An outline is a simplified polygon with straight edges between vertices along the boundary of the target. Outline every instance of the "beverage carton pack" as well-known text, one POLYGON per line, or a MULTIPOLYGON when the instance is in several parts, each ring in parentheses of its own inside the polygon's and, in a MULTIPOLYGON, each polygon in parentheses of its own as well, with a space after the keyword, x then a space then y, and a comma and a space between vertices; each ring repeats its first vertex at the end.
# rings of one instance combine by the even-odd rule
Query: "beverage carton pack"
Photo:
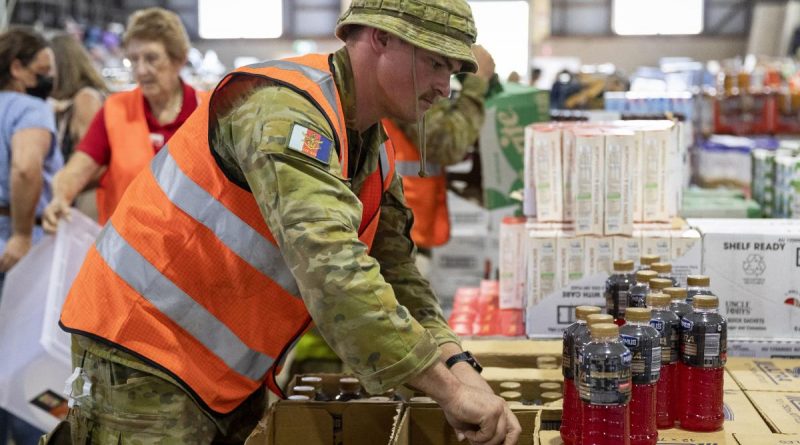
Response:
POLYGON ((559 287, 563 288, 569 285, 569 283, 582 279, 586 273, 585 245, 584 241, 586 237, 576 236, 574 232, 565 232, 563 231, 559 233, 557 243, 558 249, 557 253, 558 257, 559 273, 561 280, 559 287))
POLYGON ((561 129, 558 125, 550 124, 534 124, 526 128, 525 157, 525 182, 523 208, 526 215, 534 215, 539 222, 559 222, 564 220, 563 210, 564 196, 563 198, 561 168, 562 164, 561 129))
POLYGON ((604 165, 604 149, 605 139, 601 131, 589 129, 575 130, 574 164, 571 194, 568 198, 572 200, 574 214, 576 235, 603 235, 604 221, 603 199, 604 193, 604 182, 603 169, 598 167, 604 165))
POLYGON ((499 295, 499 309, 522 309, 525 305, 525 257, 524 253, 526 233, 525 226, 526 219, 517 217, 508 217, 503 220, 500 231, 499 284, 500 288, 499 295))
POLYGON ((552 230, 550 231, 532 231, 528 232, 526 251, 526 257, 527 281, 526 292, 528 296, 527 306, 536 306, 543 295, 548 295, 560 287, 561 283, 559 262, 558 261, 558 237, 559 231, 552 230))
POLYGON ((613 269, 614 253, 612 237, 600 237, 586 236, 584 240, 586 258, 585 262, 586 274, 590 276, 600 273, 610 274, 613 269))
POLYGON ((605 163, 604 180, 604 232, 605 236, 616 235, 632 235, 633 229, 633 184, 630 173, 633 168, 633 159, 637 143, 637 138, 634 132, 619 130, 607 130, 605 137, 605 150, 604 159, 605 163))

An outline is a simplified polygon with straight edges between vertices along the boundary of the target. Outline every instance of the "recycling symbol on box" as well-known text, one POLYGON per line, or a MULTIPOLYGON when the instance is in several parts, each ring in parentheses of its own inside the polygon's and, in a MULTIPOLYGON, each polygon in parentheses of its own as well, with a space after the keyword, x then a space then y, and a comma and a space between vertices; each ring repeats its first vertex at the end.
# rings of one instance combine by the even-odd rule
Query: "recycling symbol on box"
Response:
POLYGON ((743 269, 745 274, 753 276, 760 276, 765 272, 766 268, 766 264, 762 255, 756 254, 750 254, 743 262, 743 269))

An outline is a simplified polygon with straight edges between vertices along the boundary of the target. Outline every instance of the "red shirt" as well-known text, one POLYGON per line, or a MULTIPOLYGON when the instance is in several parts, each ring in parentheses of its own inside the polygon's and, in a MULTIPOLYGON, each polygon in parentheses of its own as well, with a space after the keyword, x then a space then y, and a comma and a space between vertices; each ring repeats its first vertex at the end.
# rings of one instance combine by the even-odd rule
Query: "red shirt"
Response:
MULTIPOLYGON (((148 128, 150 132, 150 139, 153 144, 154 153, 158 152, 185 121, 196 108, 198 104, 195 90, 189 85, 181 81, 183 89, 183 101, 181 110, 173 122, 161 125, 154 116, 148 102, 144 99, 144 110, 148 128)), ((105 123, 104 114, 104 106, 95 115, 86 133, 75 149, 88 155, 102 167, 109 164, 111 153, 111 148, 105 123)))

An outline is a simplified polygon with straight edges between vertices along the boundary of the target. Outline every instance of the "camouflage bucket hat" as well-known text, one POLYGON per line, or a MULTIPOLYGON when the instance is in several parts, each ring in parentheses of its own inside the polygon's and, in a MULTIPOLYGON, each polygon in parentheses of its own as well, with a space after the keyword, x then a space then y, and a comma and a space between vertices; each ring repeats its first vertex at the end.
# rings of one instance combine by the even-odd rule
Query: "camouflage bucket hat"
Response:
POLYGON ((470 7, 465 0, 352 0, 351 5, 339 19, 336 29, 336 36, 343 40, 346 34, 346 28, 351 25, 363 25, 387 31, 416 46, 450 58, 463 61, 462 71, 475 72, 478 64, 471 51, 471 45, 475 42, 477 33, 470 7))

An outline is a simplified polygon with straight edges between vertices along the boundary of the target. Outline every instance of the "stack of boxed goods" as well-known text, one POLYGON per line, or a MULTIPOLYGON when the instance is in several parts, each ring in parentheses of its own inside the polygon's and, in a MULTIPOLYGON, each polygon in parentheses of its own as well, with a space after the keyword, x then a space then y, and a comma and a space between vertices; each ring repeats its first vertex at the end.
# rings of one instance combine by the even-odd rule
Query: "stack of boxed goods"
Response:
POLYGON ((507 297, 499 287, 499 282, 495 280, 482 280, 479 288, 466 287, 460 288, 455 292, 452 311, 449 319, 449 323, 454 332, 461 336, 490 336, 499 335, 513 337, 524 335, 523 315, 521 309, 505 309, 503 302, 507 297))
POLYGON ((682 205, 681 216, 685 218, 762 218, 762 209, 756 200, 747 198, 744 190, 727 188, 709 189, 692 187, 684 192, 682 205))
POLYGON ((794 140, 783 140, 776 150, 760 149, 752 150, 752 173, 751 192, 754 199, 761 204, 764 217, 789 218, 800 218, 800 141, 794 140))
POLYGON ((723 187, 746 189, 750 187, 752 170, 751 165, 751 153, 756 149, 775 150, 779 143, 776 139, 769 137, 743 137, 719 135, 715 135, 695 146, 692 157, 692 163, 694 182, 702 187, 708 188, 723 187))
MULTIPOLYGON (((525 274, 500 274, 501 289, 510 278, 524 284, 527 330, 528 336, 543 337, 560 336, 564 327, 573 321, 573 308, 583 304, 598 305, 602 303, 604 282, 610 272, 613 260, 630 259, 637 263, 642 255, 658 255, 661 261, 672 263, 676 274, 682 283, 689 274, 699 272, 700 260, 699 235, 675 218, 679 213, 686 168, 686 145, 681 142, 682 126, 672 121, 616 121, 607 123, 552 123, 531 125, 526 130, 524 212, 530 219, 524 226, 518 221, 509 221, 500 229, 511 239, 523 239, 524 255, 508 256, 524 264, 525 274)), ((511 264, 507 270, 516 271, 520 266, 511 264)))

